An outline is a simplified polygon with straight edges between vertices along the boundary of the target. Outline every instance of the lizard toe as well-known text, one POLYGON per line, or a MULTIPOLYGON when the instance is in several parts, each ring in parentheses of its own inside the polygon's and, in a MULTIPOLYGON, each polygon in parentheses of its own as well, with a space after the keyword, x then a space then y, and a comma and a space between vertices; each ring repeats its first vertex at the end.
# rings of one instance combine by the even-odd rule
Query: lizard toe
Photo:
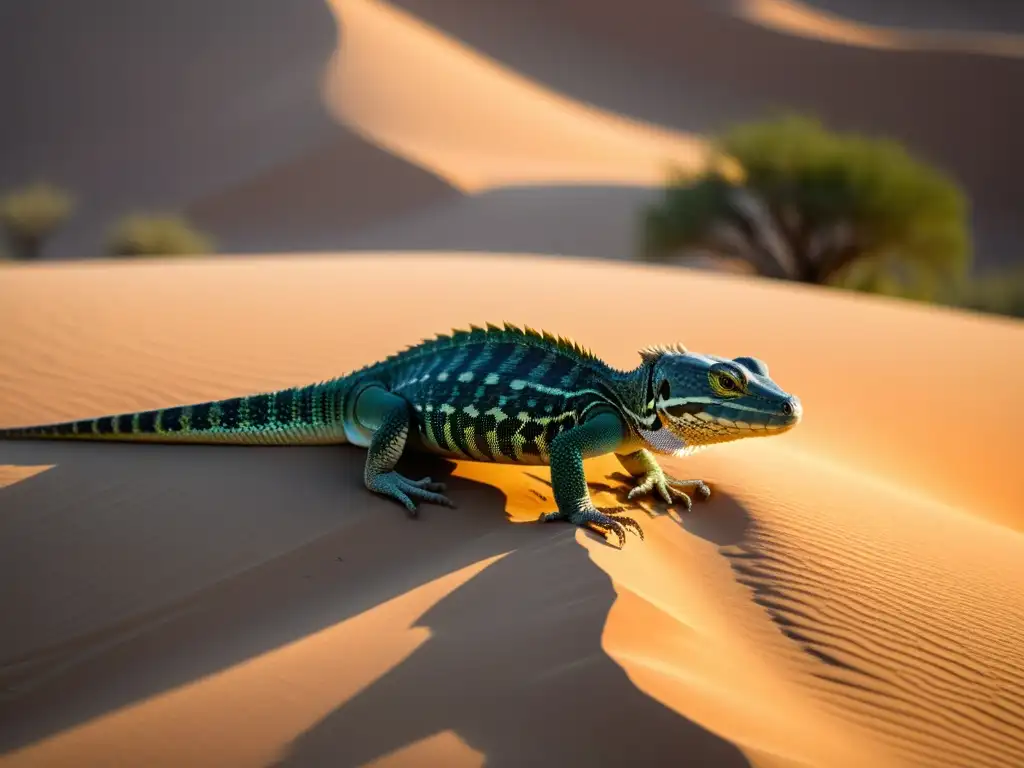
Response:
POLYGON ((425 502, 447 507, 454 508, 455 506, 454 502, 444 495, 430 491, 418 486, 409 486, 403 488, 406 494, 415 499, 425 502))
POLYGON ((704 499, 710 498, 711 493, 711 489, 704 481, 697 479, 689 479, 685 480, 667 477, 667 482, 670 487, 693 487, 700 496, 704 499))
MULTIPOLYGON (((642 530, 636 521, 628 517, 613 517, 608 510, 600 510, 594 507, 585 507, 570 515, 568 520, 578 526, 585 527, 595 530, 599 528, 614 533, 621 549, 625 545, 627 528, 643 538, 642 530)), ((615 507, 614 511, 622 511, 623 507, 615 507)))
POLYGON ((415 483, 406 479, 399 473, 392 471, 369 476, 366 481, 367 487, 373 491, 401 503, 406 509, 410 517, 418 517, 418 509, 413 497, 440 504, 429 497, 440 496, 424 489, 415 483))
POLYGON ((673 499, 680 501, 684 504, 688 512, 692 511, 693 503, 691 497, 683 491, 671 486, 668 489, 673 499))
POLYGON ((442 482, 434 482, 431 477, 426 477, 419 480, 410 480, 405 478, 406 483, 413 486, 435 492, 443 492, 446 488, 446 484, 442 482))

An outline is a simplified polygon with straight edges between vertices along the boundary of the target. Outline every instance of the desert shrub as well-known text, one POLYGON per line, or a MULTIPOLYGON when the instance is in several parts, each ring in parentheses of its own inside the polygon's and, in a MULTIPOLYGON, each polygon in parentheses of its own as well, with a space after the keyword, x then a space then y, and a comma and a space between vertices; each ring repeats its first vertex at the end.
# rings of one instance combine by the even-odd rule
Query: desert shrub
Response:
POLYGON ((57 187, 47 183, 40 182, 6 194, 0 200, 0 223, 13 257, 26 260, 39 259, 46 240, 63 225, 73 211, 75 203, 71 195, 57 187))
POLYGON ((213 240, 180 217, 172 214, 133 214, 122 219, 112 230, 108 238, 107 251, 110 255, 121 257, 200 254, 212 252, 214 248, 213 240))
POLYGON ((829 131, 814 119, 788 116, 739 125, 712 139, 715 157, 736 162, 742 173, 728 176, 714 167, 694 177, 675 174, 667 183, 660 200, 642 214, 641 251, 651 260, 689 251, 746 259, 763 275, 817 284, 838 284, 862 290, 908 291, 924 297, 935 294, 940 286, 965 275, 971 260, 966 200, 956 184, 936 169, 914 158, 897 142, 829 131))

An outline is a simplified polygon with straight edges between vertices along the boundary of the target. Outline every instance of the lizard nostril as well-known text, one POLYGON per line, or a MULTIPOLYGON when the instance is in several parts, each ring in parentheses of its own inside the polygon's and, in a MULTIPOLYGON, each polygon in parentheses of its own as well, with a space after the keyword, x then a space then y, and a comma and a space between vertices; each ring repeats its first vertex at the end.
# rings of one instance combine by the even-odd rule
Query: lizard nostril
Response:
POLYGON ((781 410, 784 415, 789 416, 793 414, 793 408, 792 404, 788 401, 787 401, 782 404, 781 410))

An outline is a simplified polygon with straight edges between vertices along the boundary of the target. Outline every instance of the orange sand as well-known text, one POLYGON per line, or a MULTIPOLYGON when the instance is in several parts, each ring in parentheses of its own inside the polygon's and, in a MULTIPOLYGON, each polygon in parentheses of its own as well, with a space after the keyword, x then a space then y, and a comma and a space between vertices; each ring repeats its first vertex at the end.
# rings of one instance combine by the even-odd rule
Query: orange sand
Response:
MULTIPOLYGON (((648 537, 620 551, 582 530, 526 524, 552 505, 546 469, 455 464, 450 489, 459 509, 426 508, 419 521, 361 489, 362 450, 350 447, 297 449, 1 443, 0 448, 0 612, 1 616, 0 765, 274 765, 691 764, 782 766, 1010 765, 1024 761, 1024 606, 1021 571, 1024 493, 1015 470, 1023 421, 1003 406, 1024 388, 1024 324, 731 276, 510 255, 358 255, 15 267, 0 272, 0 424, 11 425, 210 398, 329 377, 452 325, 505 319, 570 334, 619 366, 633 365, 640 345, 679 339, 694 349, 764 357, 778 381, 804 398, 806 421, 789 435, 729 446, 665 464, 677 474, 708 478, 715 495, 689 514, 638 511, 648 537), (642 313, 595 311, 596 300, 649 296, 642 313)), ((621 488, 615 460, 598 459, 588 469, 599 502, 611 502, 621 488)), ((412 471, 447 472, 429 462, 412 471)))
MULTIPOLYGON (((115 263, 8 265, 0 269, 0 425, 11 426, 223 397, 332 377, 449 327, 506 320, 573 336, 617 366, 633 366, 642 345, 678 341, 700 351, 763 357, 780 383, 801 396, 807 416, 797 431, 664 462, 668 470, 712 482, 713 498, 686 515, 650 503, 636 509, 648 537, 620 549, 571 526, 529 524, 553 505, 546 469, 416 460, 409 474, 448 475, 456 510, 425 506, 419 521, 361 487, 364 452, 354 447, 256 448, 0 442, 0 766, 496 766, 705 765, 767 768, 1024 765, 1024 502, 1019 445, 1024 419, 1013 405, 1024 390, 1024 324, 739 276, 511 254, 351 254, 115 263)), ((698 168, 706 151, 701 137, 630 120, 553 91, 380 0, 329 0, 340 44, 321 85, 324 101, 348 133, 196 204, 196 210, 241 232, 276 214, 294 230, 323 235, 371 223, 381 230, 410 210, 429 219, 435 203, 513 185, 645 184, 660 181, 667 161, 698 168), (280 214, 280 196, 304 201, 296 216, 280 214)), ((787 0, 752 0, 719 8, 780 31, 863 48, 964 47, 975 43, 855 25, 787 0)), ((615 503, 623 492, 618 463, 610 457, 589 462, 597 503, 615 503)), ((975 52, 1019 55, 1017 38, 988 36, 975 52)), ((566 16, 594 8, 569 2, 566 16)))

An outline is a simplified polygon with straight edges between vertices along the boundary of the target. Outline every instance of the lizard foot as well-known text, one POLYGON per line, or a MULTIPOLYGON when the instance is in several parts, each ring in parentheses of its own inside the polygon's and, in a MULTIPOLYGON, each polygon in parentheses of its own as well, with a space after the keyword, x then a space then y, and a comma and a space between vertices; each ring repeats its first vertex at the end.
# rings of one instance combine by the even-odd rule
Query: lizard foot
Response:
POLYGON ((575 525, 588 528, 604 535, 609 531, 615 534, 620 548, 624 547, 626 539, 626 531, 631 530, 643 540, 644 536, 643 531, 638 522, 629 517, 613 517, 612 515, 625 511, 625 507, 598 508, 587 505, 571 513, 557 511, 540 515, 537 522, 567 521, 575 525))
POLYGON ((659 468, 655 470, 648 471, 628 494, 627 498, 631 500, 638 496, 650 493, 655 490, 666 503, 670 505, 676 500, 682 501, 685 505, 688 512, 692 510, 692 498, 679 487, 693 487, 702 499, 706 499, 710 496, 711 490, 704 481, 695 479, 683 480, 676 479, 666 474, 659 468))
POLYGON ((373 476, 367 482, 367 487, 371 490, 396 500, 405 506, 410 517, 418 517, 418 511, 415 501, 421 501, 454 508, 454 503, 439 492, 445 490, 445 483, 433 482, 431 478, 427 477, 420 480, 411 480, 394 471, 390 471, 373 476))

